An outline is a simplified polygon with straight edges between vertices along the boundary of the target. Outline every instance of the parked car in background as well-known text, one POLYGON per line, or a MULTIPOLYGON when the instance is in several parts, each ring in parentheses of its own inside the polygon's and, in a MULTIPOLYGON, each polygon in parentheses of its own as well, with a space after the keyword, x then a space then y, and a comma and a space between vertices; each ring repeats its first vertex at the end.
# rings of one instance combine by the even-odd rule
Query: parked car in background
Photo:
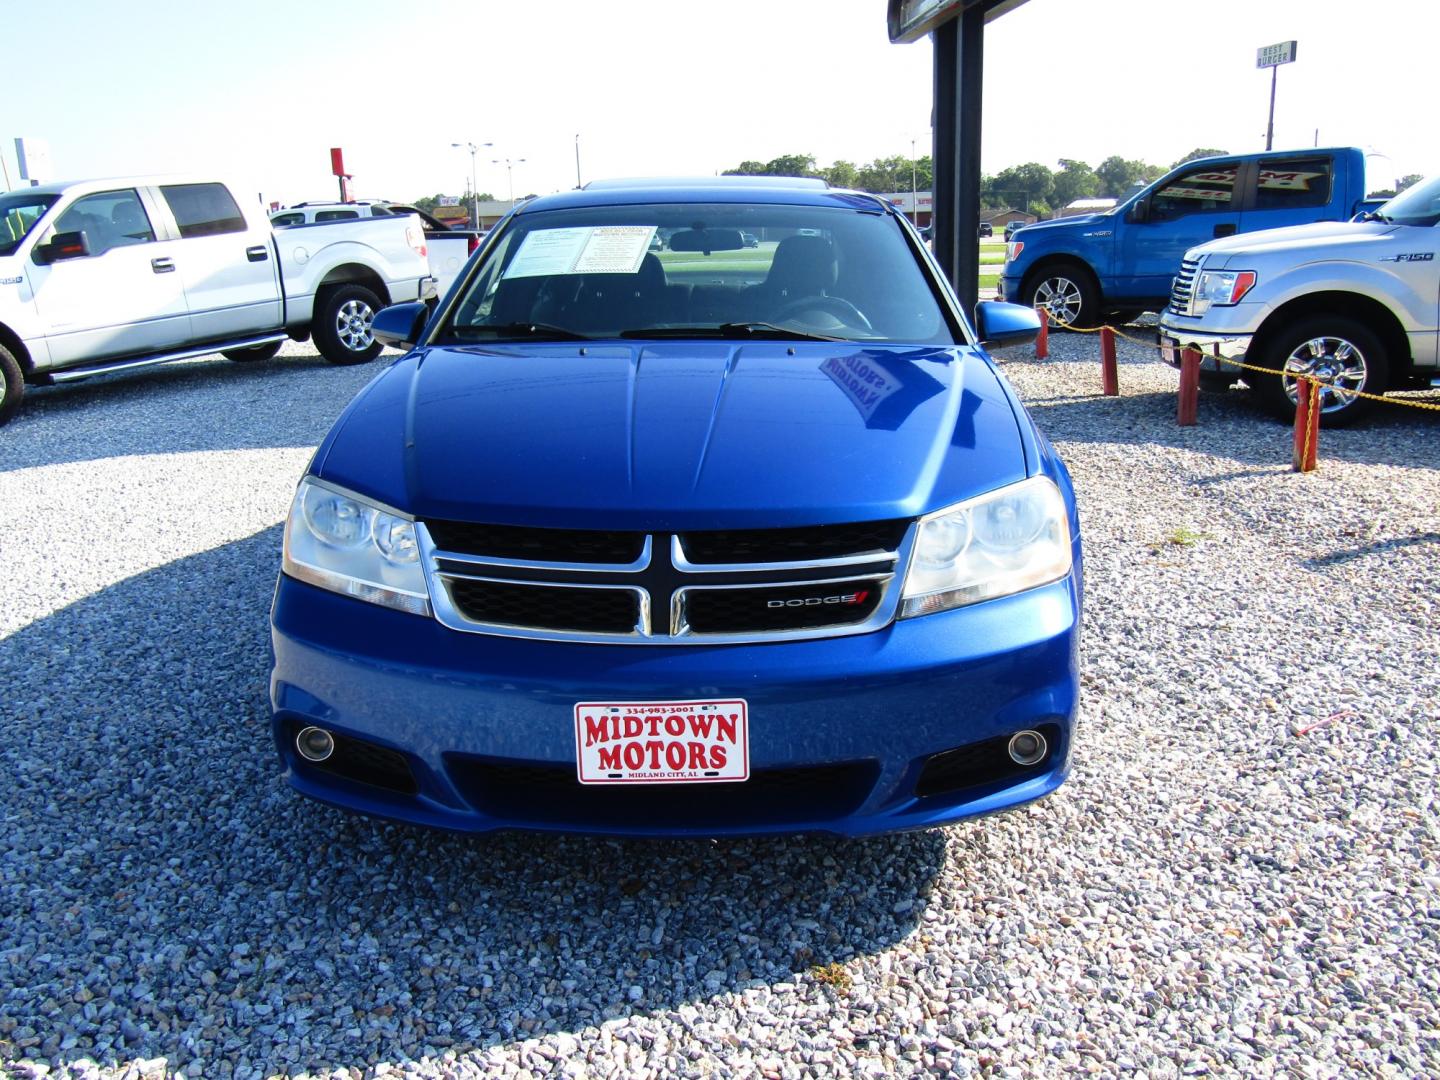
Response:
POLYGON ((1026 223, 1018 220, 1013 220, 1005 224, 1004 231, 1004 239, 1008 242, 1019 229, 1025 227, 1026 223))
POLYGON ((753 233, 747 232, 742 232, 741 235, 744 247, 749 248, 755 248, 759 246, 759 240, 753 233))
POLYGON ((1039 318, 1015 305, 979 304, 974 327, 910 229, 888 203, 811 180, 725 177, 679 184, 606 182, 532 201, 507 218, 433 317, 420 305, 396 305, 378 317, 382 340, 416 348, 372 381, 325 438, 295 493, 273 612, 272 728, 287 777, 300 792, 343 807, 420 824, 478 832, 500 828, 681 836, 808 831, 860 834, 928 827, 1017 805, 1053 792, 1068 772, 1077 695, 1081 541, 1068 474, 981 346, 1033 342, 1039 318), (734 260, 748 229, 785 237, 734 260))
POLYGON ((1012 240, 1000 286, 1001 296, 1030 306, 1044 305, 1055 322, 1090 328, 1107 316, 1125 322, 1141 311, 1162 309, 1184 252, 1211 239, 1277 227, 1348 219, 1366 194, 1364 153, 1357 148, 1331 148, 1238 155, 1195 160, 1181 165, 1110 211, 1030 224, 1019 238, 1012 240))
POLYGON ((1267 409, 1285 420, 1294 417, 1298 375, 1311 375, 1327 381, 1321 393, 1322 423, 1328 426, 1348 425, 1377 404, 1356 394, 1438 385, 1440 373, 1439 262, 1436 243, 1440 220, 1440 176, 1411 187, 1383 205, 1364 222, 1325 223, 1262 232, 1210 242, 1187 252, 1160 325, 1164 344, 1202 346, 1202 369, 1212 382, 1247 381, 1267 409), (1217 348, 1221 356, 1285 373, 1277 375, 1245 371, 1223 364, 1213 353, 1217 348))
POLYGON ((989 222, 980 222, 979 227, 978 236, 982 238, 988 238, 993 236, 993 225, 989 222))
POLYGON ((27 384, 44 384, 218 352, 237 362, 273 357, 286 339, 312 336, 321 354, 334 364, 371 360, 382 348, 369 330, 376 311, 387 303, 430 299, 436 294, 418 221, 408 217, 342 221, 308 230, 277 230, 247 201, 237 201, 224 183, 211 179, 166 176, 84 181, 18 189, 0 197, 0 278, 9 288, 0 293, 0 424, 15 414, 27 384))

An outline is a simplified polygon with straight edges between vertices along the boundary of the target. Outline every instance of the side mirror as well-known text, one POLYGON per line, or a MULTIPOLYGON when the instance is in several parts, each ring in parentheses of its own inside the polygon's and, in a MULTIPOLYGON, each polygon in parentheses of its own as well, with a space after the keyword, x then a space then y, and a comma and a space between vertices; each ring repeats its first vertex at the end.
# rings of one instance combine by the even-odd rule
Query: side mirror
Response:
POLYGON ((411 348, 417 343, 429 318, 430 308, 424 303, 413 302, 388 306, 375 313, 371 328, 374 337, 383 344, 399 348, 411 348))
POLYGON ((33 257, 38 264, 43 265, 70 259, 87 257, 92 253, 86 232, 80 231, 56 232, 47 243, 35 246, 33 257))
POLYGON ((982 346, 990 350, 1004 349, 1029 344, 1035 341, 1040 329, 1040 317, 1034 309, 1018 304, 993 301, 982 301, 976 305, 975 316, 976 331, 982 346))
POLYGON ((1148 197, 1142 197, 1131 207, 1126 216, 1127 223, 1139 224, 1148 222, 1150 215, 1150 205, 1148 197))

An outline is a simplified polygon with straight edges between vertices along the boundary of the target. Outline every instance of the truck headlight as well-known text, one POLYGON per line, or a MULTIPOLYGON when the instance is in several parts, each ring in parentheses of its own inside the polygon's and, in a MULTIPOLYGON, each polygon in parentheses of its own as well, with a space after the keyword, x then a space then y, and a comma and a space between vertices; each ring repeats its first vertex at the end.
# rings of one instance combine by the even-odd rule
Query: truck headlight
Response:
POLYGON ((1227 306, 1237 304, 1257 283, 1257 274, 1252 271, 1206 271, 1201 273, 1195 289, 1193 310, 1196 315, 1203 314, 1211 306, 1227 306))
POLYGON ((430 616, 431 609, 413 521, 369 502, 355 494, 308 477, 299 484, 285 527, 282 568, 287 575, 328 590, 409 613, 430 616))
POLYGON ((1011 241, 1006 244, 1006 262, 1012 262, 1017 260, 1024 248, 1026 242, 1020 241, 1011 241))
POLYGON ((904 585, 901 618, 927 614, 1015 593, 1058 580, 1070 572, 1072 563, 1071 538, 1064 499, 1056 485, 1046 477, 1035 477, 931 514, 921 519, 904 585))

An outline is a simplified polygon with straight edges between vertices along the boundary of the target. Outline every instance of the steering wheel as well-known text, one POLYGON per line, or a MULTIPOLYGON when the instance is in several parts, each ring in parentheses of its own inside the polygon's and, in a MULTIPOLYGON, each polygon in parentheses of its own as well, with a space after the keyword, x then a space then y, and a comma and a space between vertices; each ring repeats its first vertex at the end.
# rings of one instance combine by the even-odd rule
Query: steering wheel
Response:
POLYGON ((873 326, 865 315, 852 303, 844 298, 819 295, 815 295, 792 301, 775 313, 773 321, 782 322, 803 311, 821 311, 826 312, 845 324, 867 330, 873 330, 873 326))

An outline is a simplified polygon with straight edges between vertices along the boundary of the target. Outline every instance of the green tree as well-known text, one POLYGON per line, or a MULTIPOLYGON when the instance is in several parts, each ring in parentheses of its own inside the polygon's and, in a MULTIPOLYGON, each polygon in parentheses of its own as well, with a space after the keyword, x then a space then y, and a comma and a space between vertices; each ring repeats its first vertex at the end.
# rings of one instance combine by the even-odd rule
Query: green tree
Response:
POLYGON ((1105 159, 1095 170, 1100 182, 1100 195, 1107 197, 1121 197, 1135 182, 1148 182, 1159 177, 1165 170, 1138 160, 1128 160, 1116 155, 1105 159))
POLYGON ((1191 151, 1186 155, 1175 162, 1171 167, 1173 168, 1190 161, 1208 157, 1225 156, 1229 152, 1225 150, 1212 148, 1198 148, 1191 151))
POLYGON ((832 186, 846 188, 855 188, 857 185, 858 169, 853 163, 843 160, 839 160, 821 171, 824 177, 832 186))
POLYGON ((1047 211, 1054 185, 1054 173, 1047 167, 1035 161, 1004 169, 994 177, 992 193, 1001 200, 1004 205, 1028 210, 1032 213, 1043 213, 1037 207, 1043 206, 1047 211))
POLYGON ((1062 207, 1077 199, 1094 197, 1098 194, 1100 182, 1094 170, 1085 162, 1072 159, 1059 159, 1060 170, 1053 178, 1052 197, 1055 205, 1062 207))
POLYGON ((754 161, 744 161, 737 168, 724 170, 724 175, 811 177, 820 175, 816 168, 816 161, 813 155, 788 154, 780 156, 765 163, 754 161))
POLYGON ((1402 192, 1424 179, 1423 174, 1408 174, 1398 179, 1396 187, 1396 193, 1402 192))

